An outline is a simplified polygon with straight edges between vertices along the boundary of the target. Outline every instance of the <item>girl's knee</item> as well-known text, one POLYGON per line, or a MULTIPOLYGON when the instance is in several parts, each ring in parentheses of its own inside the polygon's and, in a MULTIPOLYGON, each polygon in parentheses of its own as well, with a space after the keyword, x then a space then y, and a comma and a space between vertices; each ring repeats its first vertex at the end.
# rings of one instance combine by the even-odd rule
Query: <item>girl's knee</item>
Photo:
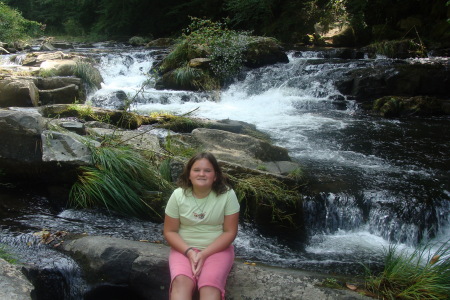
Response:
POLYGON ((192 292, 194 288, 194 283, 192 279, 184 275, 179 275, 175 277, 172 282, 172 291, 177 291, 192 292))
POLYGON ((219 288, 211 286, 204 286, 199 289, 200 297, 200 299, 215 299, 219 300, 223 297, 221 297, 221 292, 219 288))

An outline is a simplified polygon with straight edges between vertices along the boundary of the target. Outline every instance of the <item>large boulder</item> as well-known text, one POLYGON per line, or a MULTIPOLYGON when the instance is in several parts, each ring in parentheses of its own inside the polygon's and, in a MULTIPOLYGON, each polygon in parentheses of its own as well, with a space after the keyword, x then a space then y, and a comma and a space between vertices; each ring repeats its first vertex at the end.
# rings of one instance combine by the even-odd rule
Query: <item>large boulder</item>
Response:
MULTIPOLYGON (((104 287, 108 285, 126 286, 133 292, 144 299, 168 299, 170 284, 170 276, 167 258, 170 250, 166 245, 141 242, 98 236, 86 236, 62 243, 61 249, 78 261, 87 276, 90 283, 104 287)), ((236 260, 227 282, 226 289, 226 300, 246 299, 250 300, 263 299, 313 299, 334 300, 345 299, 349 300, 370 299, 348 290, 333 290, 319 285, 325 276, 292 270, 286 270, 272 267, 270 268, 258 265, 246 264, 242 261, 236 260)))
POLYGON ((34 83, 30 78, 18 78, 8 77, 0 80, 0 107, 8 107, 12 106, 27 107, 39 106, 39 93, 38 89, 34 83))
POLYGON ((0 299, 11 300, 30 300, 33 298, 31 296, 34 288, 32 284, 26 279, 24 275, 20 270, 20 266, 13 265, 0 258, 0 299))
POLYGON ((445 63, 439 64, 400 63, 390 66, 380 66, 376 68, 371 67, 360 69, 353 69, 348 71, 338 78, 335 84, 338 89, 343 95, 352 96, 358 101, 371 101, 378 98, 389 95, 400 96, 410 96, 423 95, 447 98, 450 93, 450 70, 445 63))
POLYGON ((74 75, 74 69, 76 65, 76 61, 74 60, 67 60, 60 59, 56 60, 49 60, 45 61, 40 64, 40 68, 47 71, 52 72, 56 75, 59 76, 70 76, 74 75))
POLYGON ((245 51, 245 63, 244 63, 247 67, 256 68, 267 65, 278 63, 288 63, 289 60, 285 52, 276 39, 267 37, 251 37, 245 51))
MULTIPOLYGON (((174 56, 167 56, 159 63, 154 66, 154 69, 158 71, 160 76, 155 85, 156 89, 193 90, 211 90, 216 89, 227 82, 221 77, 230 70, 223 70, 223 74, 218 74, 217 71, 213 71, 214 60, 211 59, 211 50, 210 45, 200 44, 196 44, 192 45, 185 41, 183 41, 174 48, 171 52, 184 53, 176 58, 174 56), (185 69, 186 63, 190 69, 185 69), (175 59, 181 59, 175 63, 175 59)), ((277 63, 285 63, 289 62, 288 57, 276 39, 272 38, 256 36, 242 36, 238 43, 242 43, 244 45, 236 45, 236 48, 242 48, 240 55, 243 54, 242 66, 254 68, 277 63)))
POLYGON ((275 173, 279 173, 279 169, 273 167, 273 162, 286 162, 285 164, 290 166, 289 170, 283 169, 287 173, 299 167, 297 163, 291 162, 287 149, 273 145, 267 141, 243 134, 238 134, 221 130, 205 128, 198 128, 192 131, 192 136, 202 149, 206 149, 211 152, 219 159, 252 169, 267 169, 270 167, 275 173))

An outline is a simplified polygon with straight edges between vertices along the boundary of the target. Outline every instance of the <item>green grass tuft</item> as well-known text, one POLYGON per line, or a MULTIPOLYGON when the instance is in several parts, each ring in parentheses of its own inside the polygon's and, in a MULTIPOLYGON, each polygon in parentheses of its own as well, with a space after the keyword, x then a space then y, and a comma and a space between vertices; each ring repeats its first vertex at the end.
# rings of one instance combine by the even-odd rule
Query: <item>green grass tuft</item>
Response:
POLYGON ((78 60, 75 65, 73 71, 75 76, 81 78, 82 82, 86 85, 88 89, 93 90, 97 88, 99 88, 99 82, 101 82, 101 79, 98 70, 93 67, 89 62, 82 60, 78 60))
POLYGON ((94 167, 81 167, 82 174, 79 177, 77 182, 73 185, 70 194, 70 202, 73 207, 85 207, 101 206, 124 215, 161 221, 163 212, 161 210, 162 202, 174 188, 171 183, 162 178, 157 169, 146 160, 139 152, 127 147, 106 147, 92 148, 92 159, 94 167))
POLYGON ((262 218, 270 218, 271 223, 295 228, 297 225, 295 219, 297 212, 297 206, 301 198, 297 192, 288 188, 284 183, 277 179, 266 175, 260 175, 248 176, 240 178, 227 174, 233 186, 239 201, 244 209, 244 215, 248 218, 258 218, 266 216, 262 218))
POLYGON ((17 263, 17 259, 10 253, 8 251, 6 246, 1 244, 0 245, 0 258, 3 259, 9 263, 13 264, 17 263))
POLYGON ((366 269, 369 275, 366 281, 366 288, 370 291, 378 295, 382 299, 407 299, 422 300, 449 299, 450 291, 450 240, 439 246, 436 244, 427 244, 420 246, 414 251, 410 253, 404 250, 399 250, 397 245, 390 245, 386 252, 385 259, 384 269, 379 275, 371 275, 367 267, 366 269))

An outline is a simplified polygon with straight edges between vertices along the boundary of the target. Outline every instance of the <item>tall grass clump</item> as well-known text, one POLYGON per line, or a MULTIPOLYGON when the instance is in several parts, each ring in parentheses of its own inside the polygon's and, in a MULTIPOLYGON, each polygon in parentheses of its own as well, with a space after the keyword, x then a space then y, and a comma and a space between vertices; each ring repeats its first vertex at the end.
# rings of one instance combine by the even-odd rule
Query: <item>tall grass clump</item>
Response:
POLYGON ((92 64, 88 62, 80 59, 81 60, 77 60, 75 66, 74 64, 73 71, 75 76, 81 78, 82 82, 86 86, 88 90, 93 90, 97 88, 100 88, 100 82, 102 81, 101 76, 98 70, 91 65, 92 64))
POLYGON ((379 296, 379 299, 407 299, 422 300, 449 299, 450 291, 450 239, 440 246, 437 244, 427 244, 420 246, 412 252, 408 252, 405 250, 399 250, 397 245, 390 245, 386 251, 384 266, 384 270, 378 275, 370 275, 370 271, 366 268, 369 274, 366 280, 366 288, 371 292, 379 296))
POLYGON ((162 220, 162 205, 165 198, 173 189, 172 184, 161 177, 156 167, 152 166, 139 152, 128 147, 121 146, 115 147, 106 146, 97 148, 91 147, 93 167, 82 167, 78 180, 72 187, 70 194, 70 203, 74 206, 83 208, 101 206, 106 207, 107 209, 124 215, 160 221, 162 220))
POLYGON ((264 175, 255 175, 251 176, 235 177, 228 174, 230 180, 237 195, 239 201, 244 209, 244 216, 248 218, 261 218, 259 217, 270 218, 271 222, 278 225, 296 228, 297 224, 295 218, 297 214, 297 209, 301 196, 295 191, 287 186, 281 181, 275 178, 264 175))

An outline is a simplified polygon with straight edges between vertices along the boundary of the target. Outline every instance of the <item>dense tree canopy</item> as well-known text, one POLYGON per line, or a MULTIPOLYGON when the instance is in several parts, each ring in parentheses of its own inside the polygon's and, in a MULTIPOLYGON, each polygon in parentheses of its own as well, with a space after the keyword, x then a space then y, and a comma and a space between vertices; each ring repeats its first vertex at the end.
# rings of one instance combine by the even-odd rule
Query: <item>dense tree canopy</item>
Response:
POLYGON ((448 0, 278 0, 104 0, 2 0, 9 6, 20 11, 26 19, 39 22, 47 25, 47 34, 89 35, 93 34, 116 38, 137 35, 159 37, 176 35, 189 24, 189 16, 218 20, 228 17, 231 25, 236 29, 250 30, 256 34, 272 36, 286 42, 299 42, 307 34, 314 33, 315 25, 320 22, 325 29, 337 22, 350 24, 355 32, 362 37, 361 41, 404 37, 409 34, 421 35, 443 41, 442 36, 449 31, 449 11, 448 0))

